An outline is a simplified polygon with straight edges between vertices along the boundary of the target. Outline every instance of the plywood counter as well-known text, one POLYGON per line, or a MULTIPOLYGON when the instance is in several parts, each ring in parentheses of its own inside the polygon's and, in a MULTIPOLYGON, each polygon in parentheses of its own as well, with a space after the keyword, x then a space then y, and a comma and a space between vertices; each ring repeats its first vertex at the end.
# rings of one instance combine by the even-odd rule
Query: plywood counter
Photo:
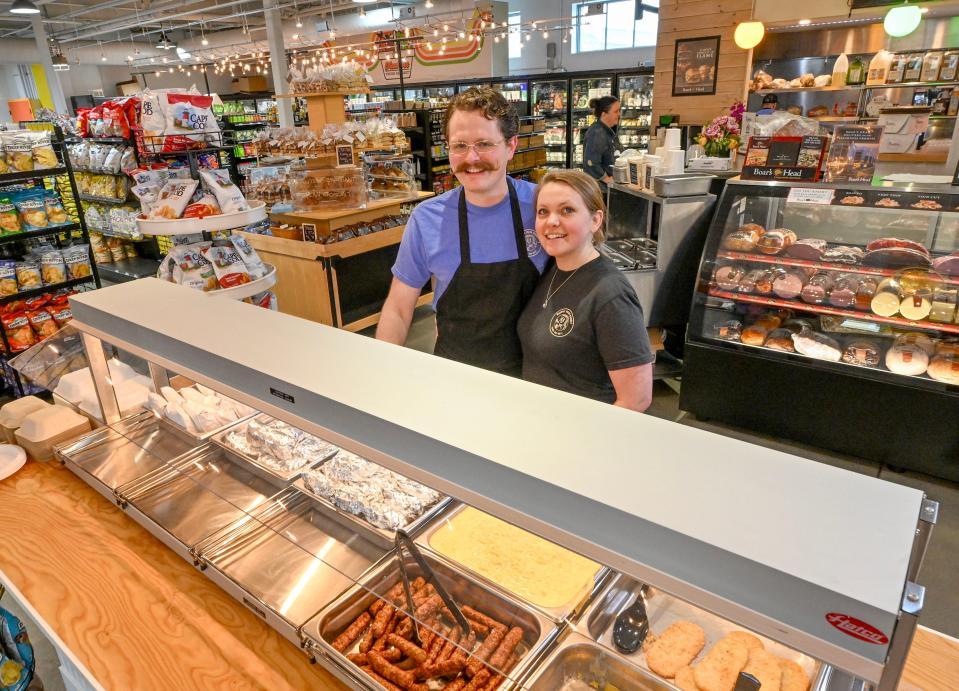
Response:
POLYGON ((274 691, 313 689, 345 690, 335 678, 228 595, 59 463, 29 463, 17 474, 0 482, 0 525, 4 526, 4 549, 0 551, 0 577, 19 591, 46 625, 104 689, 122 691, 221 689, 260 689, 274 691))

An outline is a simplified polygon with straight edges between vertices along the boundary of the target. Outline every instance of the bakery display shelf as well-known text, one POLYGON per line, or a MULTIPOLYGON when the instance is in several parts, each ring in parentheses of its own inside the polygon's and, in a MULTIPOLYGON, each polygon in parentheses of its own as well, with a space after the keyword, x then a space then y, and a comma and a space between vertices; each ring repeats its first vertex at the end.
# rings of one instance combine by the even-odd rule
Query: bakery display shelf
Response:
MULTIPOLYGON (((906 267, 897 269, 873 267, 849 264, 822 262, 771 255, 759 255, 751 253, 728 251, 719 251, 716 257, 724 259, 768 264, 778 266, 791 266, 849 273, 886 277, 899 275, 911 269, 915 270, 934 271, 931 269, 920 269, 916 267, 906 267)), ((953 285, 959 285, 959 277, 943 276, 936 276, 935 282, 953 285)))
POLYGON ((826 305, 818 305, 797 301, 734 292, 710 288, 709 296, 725 299, 735 302, 755 304, 764 306, 784 308, 824 315, 837 316, 862 321, 868 321, 911 329, 922 329, 955 334, 959 334, 959 324, 941 323, 922 320, 914 321, 899 317, 885 317, 871 313, 834 307, 826 305))
POLYGON ((70 288, 94 281, 94 276, 91 275, 62 282, 20 291, 11 295, 0 296, 0 305, 6 304, 18 300, 24 300, 57 290, 65 288, 70 288))
POLYGON ((216 297, 240 300, 252 297, 273 287, 278 280, 276 267, 270 264, 266 264, 268 272, 265 276, 237 286, 210 291, 205 292, 205 295, 216 298, 216 297))
POLYGON ((145 235, 180 235, 240 228, 263 220, 267 217, 266 204, 260 200, 249 201, 250 209, 233 213, 208 216, 204 218, 170 219, 149 219, 137 218, 138 230, 145 235))
MULTIPOLYGON (((931 115, 929 118, 930 121, 935 121, 954 120, 958 119, 956 115, 931 115)), ((857 119, 860 121, 878 121, 880 117, 861 117, 857 119)))
POLYGON ((944 82, 912 82, 890 83, 875 85, 865 85, 861 87, 864 90, 889 89, 906 88, 925 88, 948 87, 954 87, 959 86, 959 81, 948 81, 944 82))
POLYGON ((39 179, 66 174, 68 172, 66 166, 57 166, 57 167, 45 169, 7 173, 0 175, 0 187, 10 184, 26 181, 39 179))
POLYGON ((35 230, 12 233, 5 233, 0 236, 0 244, 24 239, 54 235, 83 229, 79 223, 72 223, 64 225, 54 226, 46 228, 35 230))
POLYGON ((127 203, 127 198, 122 199, 111 197, 100 196, 80 193, 79 198, 84 201, 116 205, 122 205, 127 203))
POLYGON ((141 257, 122 259, 111 263, 98 264, 98 268, 101 278, 116 283, 156 276, 161 261, 141 257))
POLYGON ((855 91, 861 91, 864 87, 860 85, 848 85, 841 87, 835 87, 831 86, 825 87, 803 87, 791 88, 769 89, 760 89, 750 93, 766 94, 789 93, 816 92, 832 92, 855 91))

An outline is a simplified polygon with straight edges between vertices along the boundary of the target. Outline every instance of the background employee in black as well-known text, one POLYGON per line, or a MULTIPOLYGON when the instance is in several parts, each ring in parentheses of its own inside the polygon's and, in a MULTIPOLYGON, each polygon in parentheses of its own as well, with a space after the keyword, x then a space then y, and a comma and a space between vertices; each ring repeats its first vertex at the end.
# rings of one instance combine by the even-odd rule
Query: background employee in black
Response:
POLYGON ((613 129, 620 122, 621 108, 619 100, 612 96, 604 96, 600 98, 592 99, 589 104, 597 120, 585 132, 583 170, 601 184, 601 192, 605 193, 607 185, 612 182, 612 167, 618 152, 622 151, 623 147, 616 133, 613 129))
POLYGON ((634 290, 618 269, 594 247, 601 240, 605 219, 605 206, 597 183, 582 171, 558 170, 548 173, 541 182, 536 195, 536 232, 541 245, 555 261, 555 265, 548 266, 519 320, 518 330, 523 352, 523 379, 641 412, 647 409, 652 399, 652 366, 655 356, 650 346, 642 309, 634 290))

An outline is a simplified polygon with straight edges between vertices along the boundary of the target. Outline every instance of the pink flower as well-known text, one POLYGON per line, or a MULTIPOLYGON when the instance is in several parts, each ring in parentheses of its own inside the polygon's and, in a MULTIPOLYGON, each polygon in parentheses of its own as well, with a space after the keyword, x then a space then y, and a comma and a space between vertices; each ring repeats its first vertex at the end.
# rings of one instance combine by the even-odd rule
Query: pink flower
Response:
POLYGON ((721 136, 722 132, 720 126, 715 123, 715 121, 705 128, 704 133, 706 137, 711 138, 717 138, 721 136))

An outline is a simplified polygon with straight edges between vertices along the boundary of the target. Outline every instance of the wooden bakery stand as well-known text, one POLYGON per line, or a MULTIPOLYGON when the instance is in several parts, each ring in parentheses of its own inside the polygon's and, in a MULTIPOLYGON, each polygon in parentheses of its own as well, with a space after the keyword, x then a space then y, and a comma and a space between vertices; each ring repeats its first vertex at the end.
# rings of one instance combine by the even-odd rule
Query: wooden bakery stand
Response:
MULTIPOLYGON (((241 233, 266 262, 277 267, 278 281, 276 287, 280 311, 309 320, 353 331, 358 331, 376 324, 392 279, 390 268, 395 260, 405 227, 403 225, 351 239, 330 244, 245 233, 241 233)), ((316 236, 321 239, 345 226, 399 213, 403 205, 432 197, 433 192, 418 192, 415 196, 401 199, 393 198, 369 201, 365 209, 354 209, 270 214, 273 223, 312 224, 316 229, 316 236)), ((427 286, 417 305, 427 304, 432 298, 431 287, 427 286)))

